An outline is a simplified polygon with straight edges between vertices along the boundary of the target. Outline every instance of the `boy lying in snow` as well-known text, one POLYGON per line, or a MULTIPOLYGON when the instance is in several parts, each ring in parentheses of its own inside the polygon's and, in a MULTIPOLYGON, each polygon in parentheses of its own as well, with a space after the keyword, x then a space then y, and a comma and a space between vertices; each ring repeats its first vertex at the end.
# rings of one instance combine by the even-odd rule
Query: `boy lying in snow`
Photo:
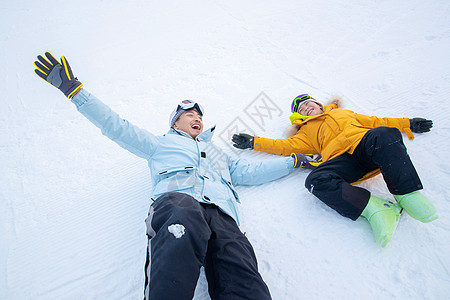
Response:
POLYGON ((367 219, 371 225, 377 243, 384 248, 392 236, 402 208, 412 217, 423 222, 430 222, 438 218, 435 207, 420 191, 423 187, 418 175, 407 153, 400 131, 405 132, 410 140, 414 138, 412 131, 418 133, 429 132, 433 121, 420 118, 380 118, 357 114, 352 111, 342 109, 342 100, 337 97, 332 98, 329 104, 324 106, 306 93, 295 98, 292 103, 290 120, 292 125, 288 139, 270 139, 241 133, 233 136, 234 146, 241 149, 249 148, 260 151, 286 156, 291 155, 296 161, 296 168, 310 165, 303 154, 321 154, 323 162, 309 174, 305 182, 306 188, 319 199, 342 215, 354 220, 361 216, 367 219), (399 204, 394 204, 372 195, 368 190, 350 184, 370 178, 381 172, 389 190, 399 204))
POLYGON ((294 161, 291 157, 277 158, 260 162, 249 163, 244 160, 230 158, 211 142, 215 126, 203 132, 203 120, 204 110, 201 105, 191 100, 185 100, 179 103, 173 111, 169 119, 170 128, 168 134, 157 136, 126 121, 97 98, 82 88, 82 83, 75 77, 65 57, 61 57, 61 63, 47 51, 44 57, 39 54, 35 72, 38 76, 60 89, 76 106, 79 112, 100 129, 102 133, 125 149, 148 161, 153 181, 153 202, 146 222, 149 241, 146 266, 145 299, 165 299, 169 300, 192 299, 199 276, 201 266, 205 267, 205 273, 209 286, 208 290, 212 299, 242 299, 267 300, 271 299, 270 292, 258 270, 256 257, 250 242, 238 227, 239 219, 236 206, 239 198, 234 185, 258 185, 284 176, 294 171, 294 161))

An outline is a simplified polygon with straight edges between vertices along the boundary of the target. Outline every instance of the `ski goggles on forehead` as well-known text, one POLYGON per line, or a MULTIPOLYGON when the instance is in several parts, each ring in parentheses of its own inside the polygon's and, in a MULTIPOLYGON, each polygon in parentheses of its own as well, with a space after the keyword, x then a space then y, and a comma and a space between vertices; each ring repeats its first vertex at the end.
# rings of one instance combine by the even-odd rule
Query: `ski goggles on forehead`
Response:
POLYGON ((204 111, 203 107, 199 104, 191 100, 182 100, 177 106, 170 115, 169 122, 170 127, 173 127, 174 124, 183 112, 193 109, 197 111, 200 116, 203 116, 204 112, 204 111))
POLYGON ((204 113, 204 110, 202 106, 192 100, 183 100, 178 104, 177 111, 182 110, 187 111, 185 110, 195 109, 202 117, 204 113))
POLYGON ((309 95, 307 94, 303 94, 298 96, 293 100, 291 107, 291 110, 293 113, 298 111, 298 108, 304 103, 308 100, 316 100, 309 95))

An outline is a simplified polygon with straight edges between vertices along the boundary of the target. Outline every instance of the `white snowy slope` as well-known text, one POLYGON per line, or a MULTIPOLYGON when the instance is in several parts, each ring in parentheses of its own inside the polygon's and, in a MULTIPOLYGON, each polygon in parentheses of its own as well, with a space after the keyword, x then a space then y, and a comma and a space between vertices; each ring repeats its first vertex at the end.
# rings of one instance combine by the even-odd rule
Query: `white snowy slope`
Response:
MULTIPOLYGON (((156 134, 164 134, 168 129, 168 115, 180 99, 191 98, 205 105, 205 127, 217 124, 215 142, 229 153, 251 160, 265 160, 273 155, 231 149, 227 132, 244 128, 258 135, 274 138, 283 137, 287 126, 291 99, 301 93, 309 93, 324 102, 331 94, 343 96, 347 108, 364 114, 391 117, 425 117, 433 120, 434 128, 428 134, 417 134, 414 141, 404 140, 425 187, 424 192, 436 205, 441 218, 426 225, 403 214, 393 238, 384 250, 375 243, 369 224, 362 220, 352 221, 342 217, 315 198, 304 188, 305 170, 298 170, 283 179, 257 187, 240 187, 242 228, 254 246, 261 272, 275 300, 306 299, 450 299, 450 114, 448 110, 450 93, 450 2, 445 0, 421 1, 417 0, 261 1, 143 1, 108 1, 2 0, 0 4, 0 296, 1 300, 104 299, 142 299, 146 245, 145 224, 152 186, 146 162, 125 151, 106 138, 80 114, 61 92, 35 76, 33 63, 37 55, 49 51, 58 57, 64 54, 84 86, 128 120, 156 134), (261 119, 252 114, 258 108, 261 119)), ((362 184, 377 196, 394 200, 379 176, 362 184)), ((195 300, 209 300, 206 281, 202 274, 196 292, 195 300)))

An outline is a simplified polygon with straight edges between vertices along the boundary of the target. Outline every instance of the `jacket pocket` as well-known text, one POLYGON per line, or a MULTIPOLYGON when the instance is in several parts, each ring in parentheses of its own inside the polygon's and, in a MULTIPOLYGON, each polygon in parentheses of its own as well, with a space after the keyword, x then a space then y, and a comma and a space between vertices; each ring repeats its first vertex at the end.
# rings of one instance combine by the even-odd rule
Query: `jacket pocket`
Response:
POLYGON ((158 183, 154 186, 153 193, 154 197, 158 197, 163 194, 168 192, 179 191, 185 190, 193 187, 195 183, 195 175, 196 167, 186 167, 184 168, 177 168, 173 169, 165 170, 159 173, 159 179, 158 183))

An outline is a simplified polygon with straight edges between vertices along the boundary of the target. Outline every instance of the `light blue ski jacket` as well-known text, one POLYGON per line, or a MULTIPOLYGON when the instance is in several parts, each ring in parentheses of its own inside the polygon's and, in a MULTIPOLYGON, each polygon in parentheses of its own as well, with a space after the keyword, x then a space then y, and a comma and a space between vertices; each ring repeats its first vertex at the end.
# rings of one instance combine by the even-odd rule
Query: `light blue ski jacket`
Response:
POLYGON ((155 199, 164 193, 177 191, 191 195, 200 202, 214 204, 231 217, 239 224, 239 219, 236 204, 240 200, 233 185, 256 185, 280 178, 290 173, 293 169, 294 163, 292 157, 280 157, 254 163, 250 163, 242 159, 234 159, 227 155, 219 148, 213 145, 211 141, 215 126, 203 132, 194 139, 185 132, 171 128, 168 133, 161 136, 157 136, 126 121, 97 98, 83 89, 71 100, 76 106, 79 112, 101 130, 103 134, 122 147, 136 155, 147 160, 153 182, 152 197, 155 199))

